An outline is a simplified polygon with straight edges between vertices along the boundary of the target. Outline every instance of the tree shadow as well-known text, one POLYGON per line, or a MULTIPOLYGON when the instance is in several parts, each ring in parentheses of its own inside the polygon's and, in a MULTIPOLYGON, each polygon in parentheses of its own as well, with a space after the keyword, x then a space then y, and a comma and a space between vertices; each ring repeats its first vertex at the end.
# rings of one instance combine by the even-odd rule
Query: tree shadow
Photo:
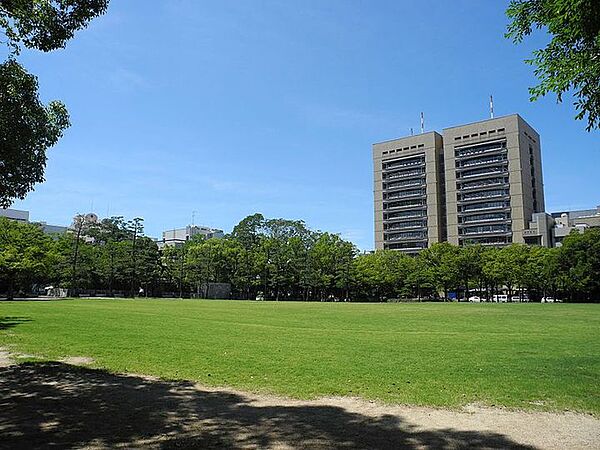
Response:
POLYGON ((47 363, 25 363, 0 369, 0 448, 94 447, 161 448, 265 448, 273 447, 358 449, 441 448, 531 449, 500 434, 449 429, 425 431, 418 429, 396 416, 373 417, 351 412, 339 407, 302 405, 298 406, 259 406, 244 396, 224 391, 201 391, 190 382, 154 381, 135 376, 115 375, 104 371, 51 362, 47 363))
POLYGON ((31 322, 33 320, 29 317, 9 316, 2 316, 0 319, 0 331, 8 329, 16 326, 23 323, 31 322))

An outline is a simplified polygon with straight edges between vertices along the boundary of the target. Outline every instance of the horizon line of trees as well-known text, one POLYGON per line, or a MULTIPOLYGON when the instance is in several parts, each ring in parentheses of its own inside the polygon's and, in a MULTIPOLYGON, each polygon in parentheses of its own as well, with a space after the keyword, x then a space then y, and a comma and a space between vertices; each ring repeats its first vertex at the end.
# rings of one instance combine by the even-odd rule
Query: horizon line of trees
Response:
POLYGON ((122 217, 111 217, 96 223, 88 223, 83 216, 76 218, 70 231, 59 235, 45 235, 39 226, 0 218, 0 292, 9 298, 39 292, 46 286, 65 288, 73 295, 94 292, 109 296, 120 295, 135 296, 141 287, 146 296, 200 296, 209 283, 227 283, 231 285, 231 298, 248 299, 321 301, 325 300, 382 301, 401 299, 446 301, 452 298, 467 298, 475 294, 488 299, 499 293, 529 297, 533 302, 547 295, 569 301, 600 302, 600 228, 569 235, 558 249, 516 244, 500 248, 472 245, 460 247, 447 243, 437 243, 413 256, 392 250, 380 250, 370 253, 360 253, 355 245, 335 234, 310 230, 302 220, 266 219, 259 213, 244 218, 225 238, 205 240, 197 235, 180 247, 170 246, 159 249, 157 242, 143 235, 143 219, 137 218, 127 221, 122 217))

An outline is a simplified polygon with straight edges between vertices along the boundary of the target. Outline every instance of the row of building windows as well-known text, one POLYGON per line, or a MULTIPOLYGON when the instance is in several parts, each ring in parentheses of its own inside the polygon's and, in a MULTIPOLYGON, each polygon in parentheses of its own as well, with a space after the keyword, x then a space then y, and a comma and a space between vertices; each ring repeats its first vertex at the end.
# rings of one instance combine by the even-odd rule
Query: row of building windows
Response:
POLYGON ((483 179, 474 181, 470 181, 459 183, 457 183, 457 190, 469 190, 481 188, 485 188, 504 184, 508 184, 508 177, 493 177, 495 178, 483 179))
POLYGON ((512 243, 512 235, 507 235, 505 236, 493 236, 477 237, 459 238, 459 245, 472 244, 478 244, 486 246, 489 245, 497 245, 508 244, 512 243))
POLYGON ((478 191, 476 192, 464 193, 460 195, 460 199, 463 201, 475 200, 480 199, 484 199, 502 196, 509 196, 509 189, 495 189, 497 190, 478 191))
POLYGON ((416 199, 412 199, 410 200, 405 200, 388 202, 384 202, 384 209, 396 208, 415 207, 422 206, 426 205, 424 200, 416 199))
POLYGON ((460 211, 463 212, 483 210, 489 209, 508 208, 511 204, 507 201, 492 201, 488 202, 484 202, 469 204, 464 205, 460 206, 460 211))
POLYGON ((402 250, 406 252, 417 252, 426 248, 427 248, 427 241, 422 242, 403 242, 385 243, 384 246, 385 249, 402 250))
POLYGON ((408 187, 421 186, 425 185, 425 178, 417 178, 415 179, 411 179, 391 182, 383 183, 383 190, 387 189, 400 188, 408 187))
POLYGON ((413 189, 411 190, 397 191, 386 193, 384 193, 384 199, 390 200, 393 199, 403 198, 417 196, 425 195, 426 193, 425 189, 413 189))
POLYGON ((477 214, 461 217, 459 217, 459 223, 464 223, 485 222, 495 221, 502 220, 507 220, 511 218, 509 213, 500 212, 498 213, 477 214))
POLYGON ((383 170, 388 170, 396 168, 411 167, 421 165, 425 163, 424 157, 420 157, 416 158, 405 159, 383 162, 382 165, 383 170))
POLYGON ((424 144, 418 144, 416 145, 403 147, 403 148, 394 149, 387 151, 383 151, 382 154, 385 155, 389 154, 393 154, 397 152, 405 151, 411 149, 424 148, 424 144))
POLYGON ((457 178, 470 178, 474 177, 490 175, 494 175, 502 173, 508 173, 508 169, 506 164, 503 164, 499 166, 481 168, 475 169, 466 170, 460 173, 457 173, 457 178))
POLYGON ((464 235, 479 234, 505 233, 510 232, 511 228, 509 224, 488 224, 490 225, 466 226, 459 230, 459 233, 464 235))
POLYGON ((456 168, 462 168, 478 166, 487 164, 500 162, 507 161, 506 155, 495 155, 491 156, 480 157, 476 158, 462 161, 456 160, 456 168))
POLYGON ((398 171, 386 173, 383 173, 383 178, 387 180, 392 179, 406 178, 410 177, 419 176, 425 173, 425 168, 419 169, 414 169, 402 171, 398 171))
POLYGON ((388 212, 384 213, 384 220, 388 220, 397 219, 395 220, 404 219, 409 219, 422 217, 426 217, 426 212, 424 208, 419 210, 400 211, 388 212))
POLYGON ((499 129, 485 131, 477 133, 470 134, 470 135, 457 136, 453 139, 456 141, 483 136, 494 135, 497 133, 503 133, 505 132, 505 128, 497 128, 499 129))
POLYGON ((407 232, 390 233, 386 233, 384 239, 388 241, 407 240, 423 239, 427 236, 426 232, 422 231, 405 231, 407 232))
POLYGON ((464 147, 455 148, 455 158, 463 158, 494 152, 502 151, 506 150, 506 141, 499 142, 495 142, 476 145, 464 147))
POLYGON ((397 230, 415 228, 422 228, 427 226, 427 220, 408 220, 410 221, 398 222, 388 223, 384 224, 384 230, 397 230))

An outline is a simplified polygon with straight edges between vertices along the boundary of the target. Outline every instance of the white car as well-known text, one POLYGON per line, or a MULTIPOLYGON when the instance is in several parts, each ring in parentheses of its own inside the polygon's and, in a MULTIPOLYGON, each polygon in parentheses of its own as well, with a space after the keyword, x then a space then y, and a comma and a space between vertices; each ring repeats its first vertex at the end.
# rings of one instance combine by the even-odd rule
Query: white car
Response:
POLYGON ((493 298, 493 302, 504 303, 508 302, 508 296, 503 294, 501 295, 494 295, 493 298))
POLYGON ((481 302, 481 298, 478 296, 472 296, 468 298, 469 302, 473 302, 477 303, 481 302))
POLYGON ((554 303, 556 300, 552 297, 542 297, 541 302, 542 303, 554 303))

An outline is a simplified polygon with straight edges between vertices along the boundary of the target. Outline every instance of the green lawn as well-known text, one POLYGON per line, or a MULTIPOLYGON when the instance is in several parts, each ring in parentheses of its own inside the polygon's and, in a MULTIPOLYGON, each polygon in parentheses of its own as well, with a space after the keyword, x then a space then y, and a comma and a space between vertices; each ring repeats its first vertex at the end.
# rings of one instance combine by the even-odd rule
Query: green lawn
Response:
POLYGON ((187 300, 121 300, 70 300, 50 302, 0 302, 0 345, 16 351, 51 359, 67 356, 88 356, 95 359, 95 366, 116 372, 129 372, 159 376, 164 378, 197 380, 205 384, 282 394, 302 398, 335 395, 349 395, 395 403, 455 407, 473 402, 529 409, 577 410, 600 415, 600 305, 533 304, 372 304, 209 301, 187 300), (18 321, 7 317, 24 318, 12 327, 5 324, 18 321))

